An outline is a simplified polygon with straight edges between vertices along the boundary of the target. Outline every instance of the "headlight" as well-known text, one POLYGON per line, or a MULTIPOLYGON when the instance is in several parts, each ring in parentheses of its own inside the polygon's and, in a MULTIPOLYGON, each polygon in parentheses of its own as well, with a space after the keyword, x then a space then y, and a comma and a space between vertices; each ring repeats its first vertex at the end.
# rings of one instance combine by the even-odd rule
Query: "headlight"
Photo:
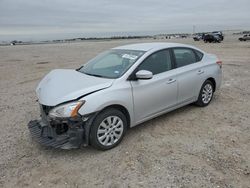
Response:
POLYGON ((76 101, 78 102, 73 102, 61 105, 56 107, 51 110, 50 109, 49 116, 53 118, 54 117, 59 117, 63 118, 72 117, 76 117, 78 115, 78 111, 85 102, 86 101, 76 101))

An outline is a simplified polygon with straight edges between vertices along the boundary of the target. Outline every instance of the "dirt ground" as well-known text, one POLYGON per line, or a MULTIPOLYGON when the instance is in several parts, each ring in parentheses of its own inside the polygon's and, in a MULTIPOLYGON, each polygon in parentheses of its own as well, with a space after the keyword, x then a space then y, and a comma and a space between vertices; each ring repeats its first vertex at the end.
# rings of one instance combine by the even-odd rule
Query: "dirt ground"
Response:
MULTIPOLYGON (((236 37, 228 36, 222 44, 206 44, 202 42, 195 42, 190 39, 175 39, 176 42, 192 44, 210 53, 216 54, 223 62, 223 83, 221 89, 215 93, 214 99, 208 107, 202 108, 190 105, 154 119, 129 130, 123 141, 118 147, 106 152, 98 151, 90 147, 67 151, 48 148, 43 147, 31 140, 27 127, 28 120, 39 118, 39 110, 35 94, 35 88, 42 77, 52 69, 61 68, 76 68, 100 52, 115 46, 139 42, 147 42, 151 40, 124 40, 55 44, 12 46, 0 47, 0 187, 127 187, 226 187, 245 188, 250 187, 250 52, 250 42, 238 42, 236 37)), ((151 41, 170 41, 165 39, 151 41)))

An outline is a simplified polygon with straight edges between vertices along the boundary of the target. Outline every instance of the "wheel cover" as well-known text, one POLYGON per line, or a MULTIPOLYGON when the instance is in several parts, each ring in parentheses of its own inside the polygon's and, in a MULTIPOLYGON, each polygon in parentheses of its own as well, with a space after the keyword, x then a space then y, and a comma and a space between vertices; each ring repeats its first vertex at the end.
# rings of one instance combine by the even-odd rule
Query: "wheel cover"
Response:
POLYGON ((202 100, 204 104, 207 104, 211 101, 213 93, 213 88, 211 84, 207 84, 203 87, 202 94, 202 100))
POLYGON ((116 116, 109 116, 105 118, 100 124, 97 131, 97 138, 100 144, 101 144, 104 146, 111 146, 113 145, 120 140, 121 137, 124 130, 124 126, 123 122, 120 117, 116 116))

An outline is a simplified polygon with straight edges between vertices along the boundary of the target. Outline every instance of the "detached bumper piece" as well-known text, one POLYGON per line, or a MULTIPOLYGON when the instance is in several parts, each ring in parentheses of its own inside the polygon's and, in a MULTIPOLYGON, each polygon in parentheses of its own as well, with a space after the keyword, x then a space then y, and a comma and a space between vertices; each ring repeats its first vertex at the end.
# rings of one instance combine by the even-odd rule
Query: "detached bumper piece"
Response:
POLYGON ((28 123, 28 127, 30 131, 31 135, 31 137, 42 145, 51 147, 55 148, 68 149, 79 148, 83 142, 84 132, 83 126, 82 122, 73 122, 75 123, 69 122, 48 122, 44 123, 43 121, 33 120, 28 123))

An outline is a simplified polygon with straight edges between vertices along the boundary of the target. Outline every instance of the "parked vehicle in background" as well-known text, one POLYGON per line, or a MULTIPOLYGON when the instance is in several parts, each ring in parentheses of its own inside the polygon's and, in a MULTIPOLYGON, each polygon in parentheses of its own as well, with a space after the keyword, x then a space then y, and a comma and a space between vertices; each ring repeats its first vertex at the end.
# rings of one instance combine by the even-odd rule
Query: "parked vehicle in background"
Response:
POLYGON ((224 39, 224 34, 220 31, 215 31, 211 33, 214 35, 217 36, 221 39, 222 42, 224 39))
POLYGON ((66 149, 74 148, 78 148, 82 145, 86 146, 91 145, 98 149, 105 150, 110 149, 118 145, 125 134, 127 129, 158 116, 191 103, 195 104, 202 107, 208 106, 213 97, 214 92, 220 88, 222 76, 222 63, 215 55, 209 54, 195 47, 187 45, 174 43, 143 43, 117 47, 104 52, 77 69, 61 69, 53 70, 43 78, 36 89, 42 119, 30 121, 28 125, 31 135, 35 139, 43 145, 66 149))
POLYGON ((245 41, 250 40, 250 34, 248 34, 244 35, 244 36, 239 38, 240 41, 245 41))
POLYGON ((210 43, 220 43, 222 41, 220 36, 219 35, 209 34, 205 34, 203 39, 206 44, 207 42, 210 43))
POLYGON ((196 35, 193 37, 194 41, 198 41, 202 40, 202 35, 196 35))
POLYGON ((215 32, 207 33, 198 33, 193 37, 194 41, 198 41, 203 40, 205 42, 210 42, 208 43, 216 42, 218 43, 224 40, 224 36, 222 32, 220 31, 213 31, 215 32))

